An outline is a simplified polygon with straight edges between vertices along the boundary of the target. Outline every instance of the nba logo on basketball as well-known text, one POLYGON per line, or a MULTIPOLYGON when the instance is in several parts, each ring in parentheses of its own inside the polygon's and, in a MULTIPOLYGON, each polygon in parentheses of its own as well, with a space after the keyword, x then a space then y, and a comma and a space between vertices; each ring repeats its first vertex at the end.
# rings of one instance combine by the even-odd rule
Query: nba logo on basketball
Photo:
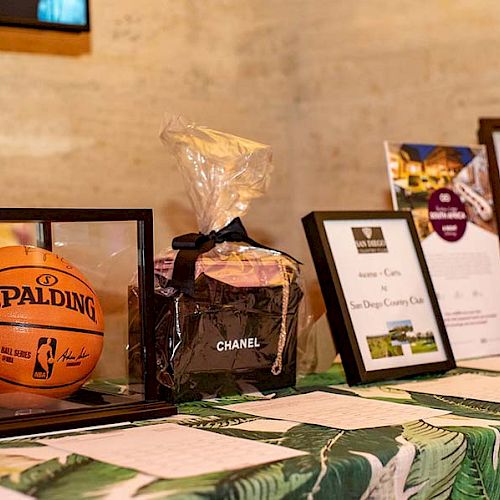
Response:
POLYGON ((57 340, 54 338, 41 337, 39 340, 36 356, 35 365, 32 378, 42 380, 46 380, 51 377, 54 365, 56 352, 57 340))

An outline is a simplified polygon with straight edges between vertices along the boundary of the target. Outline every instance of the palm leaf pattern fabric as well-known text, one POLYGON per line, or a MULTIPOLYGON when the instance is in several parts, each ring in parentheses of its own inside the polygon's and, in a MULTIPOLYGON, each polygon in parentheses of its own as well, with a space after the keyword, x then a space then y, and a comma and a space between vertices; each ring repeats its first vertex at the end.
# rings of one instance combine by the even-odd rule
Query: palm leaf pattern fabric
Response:
MULTIPOLYGON (((39 443, 35 438, 0 442, 0 485, 39 499, 100 499, 111 498, 164 499, 305 499, 419 500, 434 499, 481 499, 500 500, 500 404, 392 390, 381 385, 352 388, 346 386, 341 370, 337 366, 330 372, 303 378, 297 386, 266 397, 281 397, 313 390, 319 390, 408 404, 415 404, 448 410, 449 414, 396 426, 346 431, 327 427, 268 419, 226 410, 222 405, 255 399, 260 396, 243 396, 179 405, 179 414, 166 420, 208 431, 307 451, 308 455, 273 463, 243 469, 172 480, 160 478, 74 454, 65 453, 39 443)), ((139 422, 134 425, 153 425, 148 422, 139 422)))

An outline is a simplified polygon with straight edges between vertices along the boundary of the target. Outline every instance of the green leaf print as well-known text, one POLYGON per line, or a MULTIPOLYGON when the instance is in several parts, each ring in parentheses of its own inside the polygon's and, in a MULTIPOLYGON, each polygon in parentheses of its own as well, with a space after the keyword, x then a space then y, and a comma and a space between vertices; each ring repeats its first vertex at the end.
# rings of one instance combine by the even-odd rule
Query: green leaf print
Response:
POLYGON ((178 414, 187 414, 195 416, 201 416, 206 417, 222 415, 234 414, 236 413, 229 410, 225 410, 216 407, 221 403, 215 402, 210 402, 201 401, 195 402, 182 404, 178 406, 178 414))
POLYGON ((311 482, 315 476, 313 467, 305 470, 297 465, 299 461, 296 457, 283 462, 280 462, 234 472, 218 484, 215 493, 214 499, 244 500, 265 499, 282 499, 290 495, 294 498, 299 498, 298 492, 301 491, 301 487, 311 482), (289 467, 285 467, 287 463, 289 467))
POLYGON ((318 386, 325 387, 329 385, 340 384, 344 383, 346 379, 344 371, 341 363, 334 363, 329 369, 328 371, 319 373, 314 373, 306 375, 299 377, 297 383, 297 387, 309 387, 318 386))
POLYGON ((167 498, 171 499, 180 498, 188 500, 207 498, 213 497, 217 483, 231 473, 227 472, 219 472, 199 476, 168 480, 164 479, 155 480, 139 489, 135 495, 140 498, 142 495, 151 496, 156 500, 163 498, 167 498), (165 497, 157 494, 165 491, 165 497))
POLYGON ((359 499, 368 487, 372 478, 372 465, 370 460, 373 456, 383 467, 398 453, 400 446, 396 439, 403 432, 401 427, 391 427, 343 431, 305 424, 294 428, 287 432, 283 441, 283 445, 298 448, 294 443, 301 443, 301 449, 312 453, 311 457, 300 457, 294 465, 291 461, 285 461, 285 470, 290 466, 297 467, 300 463, 304 471, 308 465, 310 469, 314 464, 315 475, 313 480, 303 484, 290 498, 323 499, 338 498, 344 500, 359 499), (315 462, 310 462, 312 456, 315 462), (290 438, 290 443, 285 439, 290 438), (309 460, 308 464, 304 458, 309 460))
POLYGON ((500 433, 497 428, 479 427, 454 427, 453 429, 464 433, 467 437, 467 452, 461 468, 456 478, 451 498, 458 500, 484 498, 490 500, 500 500, 500 480, 499 457, 500 433))
POLYGON ((410 498, 420 491, 423 487, 425 483, 412 486, 406 487, 407 479, 416 454, 416 447, 401 435, 394 439, 401 445, 395 456, 391 458, 387 464, 383 465, 379 459, 375 455, 363 452, 352 452, 357 455, 365 457, 371 465, 371 477, 370 482, 367 488, 361 496, 359 500, 382 500, 391 499, 406 500, 410 498))
POLYGON ((321 450, 329 440, 341 433, 339 429, 307 424, 299 424, 286 431, 283 435, 281 442, 282 445, 288 447, 307 452, 317 456, 321 450))
POLYGON ((289 494, 293 495, 303 484, 311 480, 313 476, 313 471, 303 472, 296 466, 292 468, 294 472, 290 474, 286 473, 283 462, 277 462, 235 471, 211 474, 203 476, 171 480, 161 480, 155 481, 137 491, 137 496, 153 494, 155 499, 167 498, 171 500, 197 500, 202 499, 217 500, 222 498, 230 500, 281 499, 286 498, 289 494), (161 496, 161 492, 165 492, 165 496, 161 496))
POLYGON ((0 448, 24 448, 43 447, 44 445, 36 442, 35 440, 23 439, 15 440, 0 441, 0 448))
MULTIPOLYGON (((380 463, 387 464, 397 453, 401 445, 394 439, 403 432, 401 427, 358 430, 345 432, 337 429, 305 424, 299 424, 283 433, 256 431, 244 431, 245 437, 255 439, 276 439, 283 445, 309 452, 311 455, 236 471, 181 480, 158 480, 140 489, 139 494, 166 492, 164 498, 177 499, 254 499, 259 498, 280 499, 313 498, 317 499, 328 498, 356 499, 360 497, 367 487, 372 476, 372 468, 369 460, 364 456, 356 455, 356 451, 369 451, 378 456, 380 463)), ((221 427, 217 431, 243 437, 236 429, 221 427)))
POLYGON ((419 491, 411 500, 434 498, 433 499, 445 499, 449 497, 456 476, 459 470, 465 455, 467 445, 465 437, 462 433, 436 427, 422 421, 417 421, 402 425, 404 429, 403 437, 416 446, 417 453, 409 474, 406 484, 407 488, 422 485, 419 491))
POLYGON ((233 428, 223 428, 213 429, 213 428, 209 430, 228 436, 253 440, 270 444, 278 445, 282 444, 283 439, 282 437, 282 433, 274 432, 259 431, 255 431, 233 428))
POLYGON ((42 484, 51 478, 56 476, 65 466, 56 458, 55 458, 29 468, 20 474, 19 480, 13 482, 9 475, 3 476, 0 480, 0 485, 14 490, 33 495, 36 490, 38 484, 42 484))
POLYGON ((196 428, 210 430, 215 430, 261 419, 259 417, 251 415, 241 414, 234 412, 223 415, 202 416, 179 415, 173 420, 170 422, 196 428))
POLYGON ((80 500, 92 498, 96 499, 106 497, 104 489, 135 476, 138 472, 102 462, 95 461, 87 457, 73 454, 69 456, 64 464, 58 460, 54 459, 33 467, 23 472, 18 482, 6 477, 0 479, 0 485, 35 497, 40 500, 80 500))
POLYGON ((410 392, 412 399, 423 406, 425 406, 449 411, 456 415, 467 417, 485 419, 500 420, 500 404, 449 396, 442 396, 410 392))

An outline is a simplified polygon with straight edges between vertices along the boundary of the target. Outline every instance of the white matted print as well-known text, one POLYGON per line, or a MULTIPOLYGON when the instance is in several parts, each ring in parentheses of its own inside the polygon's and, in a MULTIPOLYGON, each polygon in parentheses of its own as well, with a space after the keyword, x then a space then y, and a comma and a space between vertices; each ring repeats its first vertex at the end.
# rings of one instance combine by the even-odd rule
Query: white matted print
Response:
POLYGON ((366 371, 378 370, 445 361, 447 357, 426 284, 406 219, 368 219, 364 220, 325 220, 324 226, 338 274, 353 327, 366 371))

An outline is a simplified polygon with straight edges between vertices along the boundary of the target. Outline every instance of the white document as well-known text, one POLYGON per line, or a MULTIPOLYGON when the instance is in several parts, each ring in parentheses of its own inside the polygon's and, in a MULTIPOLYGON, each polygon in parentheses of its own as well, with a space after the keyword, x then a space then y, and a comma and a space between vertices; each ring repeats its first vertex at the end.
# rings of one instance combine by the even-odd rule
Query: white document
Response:
POLYGON ((280 446, 244 439, 232 437, 170 423, 165 423, 95 434, 90 434, 53 439, 44 439, 40 441, 49 446, 127 468, 131 468, 145 473, 164 478, 179 478, 237 469, 305 455, 308 453, 280 446))
POLYGON ((34 497, 26 495, 22 493, 0 486, 0 498, 3 500, 22 500, 33 499, 34 497))
POLYGON ((457 362, 457 366, 465 368, 500 372, 500 356, 494 356, 492 357, 488 357, 476 359, 463 360, 457 362))
POLYGON ((223 406, 222 408, 267 418, 273 418, 318 425, 347 430, 397 425, 415 420, 447 414, 450 412, 411 405, 372 400, 359 397, 340 395, 318 391, 310 393, 271 400, 235 404, 223 406))
POLYGON ((498 234, 493 234, 469 222, 463 239, 453 243, 445 242, 435 232, 422 241, 422 246, 439 302, 454 355, 456 359, 496 355, 500 353, 500 305, 498 301, 498 285, 500 281, 500 254, 498 242, 498 234))
POLYGON ((459 375, 426 381, 405 383, 391 386, 392 388, 415 392, 444 396, 448 396, 479 400, 500 403, 500 377, 474 374, 463 374, 459 375))

